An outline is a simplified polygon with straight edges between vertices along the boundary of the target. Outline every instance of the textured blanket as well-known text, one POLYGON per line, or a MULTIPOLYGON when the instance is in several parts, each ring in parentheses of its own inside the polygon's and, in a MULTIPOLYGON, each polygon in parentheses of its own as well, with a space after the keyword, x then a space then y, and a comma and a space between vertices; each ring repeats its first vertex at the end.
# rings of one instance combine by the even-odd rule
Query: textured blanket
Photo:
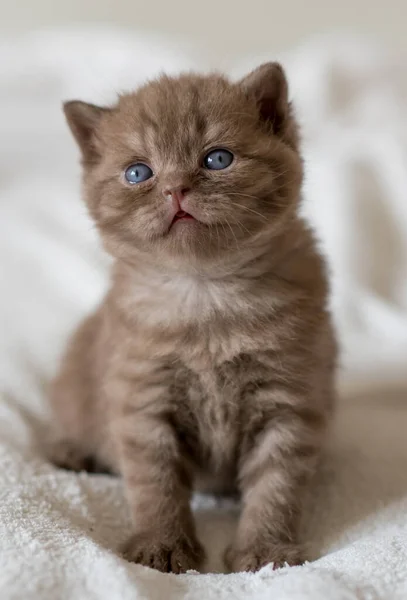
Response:
MULTIPOLYGON (((319 39, 283 58, 288 70, 292 92, 302 123, 307 176, 304 211, 314 224, 331 261, 334 293, 332 303, 343 347, 338 414, 325 459, 307 503, 305 535, 311 546, 313 561, 301 567, 273 571, 268 566, 256 574, 223 574, 221 555, 232 534, 238 508, 233 503, 200 496, 193 499, 199 532, 209 554, 206 574, 166 575, 124 561, 116 552, 130 527, 120 479, 104 476, 63 472, 48 464, 40 450, 47 423, 46 390, 67 336, 81 317, 94 306, 105 289, 109 262, 98 245, 97 237, 79 199, 77 154, 61 115, 60 100, 76 97, 96 102, 110 101, 118 89, 128 88, 163 69, 167 71, 206 66, 208 58, 196 48, 180 53, 172 45, 120 32, 100 31, 62 31, 0 41, 0 596, 2 600, 176 599, 371 600, 407 599, 407 195, 407 76, 402 62, 363 41, 338 38, 319 39)), ((267 57, 250 57, 229 69, 237 76, 267 57)))

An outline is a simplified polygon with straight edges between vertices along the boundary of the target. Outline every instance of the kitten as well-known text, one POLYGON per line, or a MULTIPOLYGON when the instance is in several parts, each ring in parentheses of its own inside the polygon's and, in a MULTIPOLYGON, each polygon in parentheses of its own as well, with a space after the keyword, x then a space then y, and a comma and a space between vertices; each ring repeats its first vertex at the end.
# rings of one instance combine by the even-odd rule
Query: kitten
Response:
POLYGON ((114 107, 102 108, 76 101, 65 104, 65 115, 82 153, 84 197, 107 250, 115 257, 110 290, 97 311, 81 325, 71 341, 52 391, 52 404, 58 421, 60 442, 55 462, 80 470, 92 461, 122 475, 134 528, 123 552, 129 560, 164 571, 182 572, 199 567, 204 558, 190 509, 191 490, 198 487, 226 493, 237 488, 242 498, 242 512, 234 542, 226 553, 226 562, 233 571, 253 571, 272 561, 276 566, 300 564, 305 558, 299 538, 301 499, 315 469, 333 406, 336 346, 329 313, 326 306, 328 290, 325 267, 310 230, 298 216, 303 172, 296 124, 283 70, 276 62, 263 65, 236 84, 219 75, 162 76, 133 93, 121 96, 114 107))

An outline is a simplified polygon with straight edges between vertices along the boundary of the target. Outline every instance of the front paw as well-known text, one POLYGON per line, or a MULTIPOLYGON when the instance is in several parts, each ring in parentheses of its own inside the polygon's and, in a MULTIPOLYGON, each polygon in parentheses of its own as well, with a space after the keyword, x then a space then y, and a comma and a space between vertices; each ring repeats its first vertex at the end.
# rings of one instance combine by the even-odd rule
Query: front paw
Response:
POLYGON ((301 565, 306 560, 304 551, 301 546, 294 544, 278 543, 274 542, 269 544, 262 542, 253 544, 246 546, 231 546, 226 550, 225 557, 225 562, 228 568, 233 572, 237 572, 248 571, 253 572, 257 571, 267 564, 273 563, 273 568, 275 569, 283 567, 287 564, 291 566, 301 565))
POLYGON ((141 534, 136 534, 130 538, 124 547, 122 552, 124 557, 128 560, 163 572, 184 573, 189 570, 197 570, 204 560, 205 554, 202 546, 194 536, 182 533, 177 537, 171 540, 162 539, 154 533, 145 532, 141 534))

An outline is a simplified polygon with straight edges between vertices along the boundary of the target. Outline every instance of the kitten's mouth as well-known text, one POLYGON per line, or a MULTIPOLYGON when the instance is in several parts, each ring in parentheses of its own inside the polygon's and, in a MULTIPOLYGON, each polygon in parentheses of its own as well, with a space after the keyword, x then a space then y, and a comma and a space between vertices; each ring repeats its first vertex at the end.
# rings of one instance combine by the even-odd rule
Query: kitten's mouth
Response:
POLYGON ((190 214, 186 212, 181 210, 176 213, 171 223, 171 227, 176 223, 180 222, 195 221, 196 219, 190 214))

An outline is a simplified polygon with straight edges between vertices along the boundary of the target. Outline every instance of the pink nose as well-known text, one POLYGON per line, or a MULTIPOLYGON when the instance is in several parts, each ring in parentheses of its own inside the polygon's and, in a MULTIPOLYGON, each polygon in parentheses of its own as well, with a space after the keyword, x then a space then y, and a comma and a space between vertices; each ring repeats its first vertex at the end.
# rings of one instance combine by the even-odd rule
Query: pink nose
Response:
POLYGON ((185 197, 190 190, 188 187, 182 186, 176 186, 172 187, 169 187, 163 190, 163 194, 166 199, 171 201, 176 211, 182 210, 182 202, 184 201, 185 197))

